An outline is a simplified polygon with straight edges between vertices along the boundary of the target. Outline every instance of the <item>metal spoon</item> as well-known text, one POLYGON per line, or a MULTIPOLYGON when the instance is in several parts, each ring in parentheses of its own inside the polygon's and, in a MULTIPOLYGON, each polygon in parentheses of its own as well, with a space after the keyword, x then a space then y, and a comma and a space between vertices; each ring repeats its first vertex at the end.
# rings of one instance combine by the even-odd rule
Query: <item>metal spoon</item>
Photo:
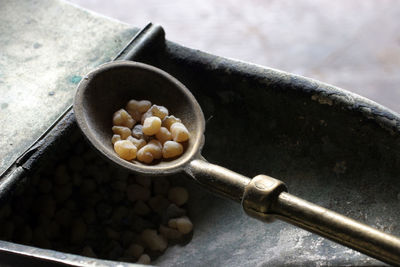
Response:
POLYGON ((263 221, 270 221, 275 218, 280 219, 359 251, 389 264, 400 265, 400 239, 394 236, 382 232, 356 221, 329 210, 296 197, 288 193, 285 183, 265 175, 259 175, 251 179, 222 167, 209 163, 200 155, 204 142, 205 120, 201 109, 197 101, 187 88, 175 78, 161 70, 145 64, 128 61, 117 61, 105 64, 91 72, 80 82, 74 100, 74 112, 79 126, 92 145, 103 155, 112 162, 132 172, 149 175, 166 175, 181 172, 185 172, 206 188, 240 203, 247 214, 263 221), (119 158, 113 149, 111 142, 111 117, 114 112, 125 105, 131 99, 146 99, 156 104, 166 106, 172 114, 182 119, 192 135, 183 155, 177 159, 165 161, 152 165, 146 165, 136 161, 132 163, 119 158))

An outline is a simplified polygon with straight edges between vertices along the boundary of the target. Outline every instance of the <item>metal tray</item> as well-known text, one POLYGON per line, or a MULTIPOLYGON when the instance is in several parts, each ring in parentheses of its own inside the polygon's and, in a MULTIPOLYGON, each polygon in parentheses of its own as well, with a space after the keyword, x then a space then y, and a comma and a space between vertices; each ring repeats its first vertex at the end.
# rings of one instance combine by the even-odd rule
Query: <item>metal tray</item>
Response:
MULTIPOLYGON (((400 235, 400 180, 398 176, 400 169, 400 119, 399 115, 369 100, 335 87, 317 81, 272 69, 211 55, 165 40, 162 28, 150 26, 143 29, 115 59, 131 59, 153 65, 166 71, 177 78, 190 89, 200 103, 207 121, 206 140, 203 155, 210 161, 251 177, 263 173, 283 180, 293 194, 395 235, 400 235)), ((189 188, 191 198, 188 204, 188 210, 195 226, 192 240, 184 246, 178 245, 170 247, 153 263, 162 266, 190 265, 195 266, 274 266, 305 265, 309 266, 334 265, 374 266, 383 264, 359 253, 282 222, 265 224, 247 217, 238 205, 210 194, 185 177, 179 177, 178 180, 189 188)), ((15 195, 20 197, 32 177, 44 162, 52 162, 59 151, 78 130, 72 111, 68 109, 52 127, 1 176, 0 193, 0 203, 7 203, 15 195)), ((104 261, 0 241, 0 261, 8 265, 19 265, 25 263, 40 265, 114 265, 118 262, 104 261)))

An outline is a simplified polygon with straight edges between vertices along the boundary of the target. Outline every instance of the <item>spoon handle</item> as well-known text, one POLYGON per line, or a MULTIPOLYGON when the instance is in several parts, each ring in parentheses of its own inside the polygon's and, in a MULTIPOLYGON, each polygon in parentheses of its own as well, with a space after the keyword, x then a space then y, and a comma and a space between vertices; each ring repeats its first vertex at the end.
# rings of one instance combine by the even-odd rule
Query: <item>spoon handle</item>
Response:
POLYGON ((327 209, 311 203, 288 193, 284 183, 271 177, 264 175, 259 175, 251 179, 222 167, 207 162, 199 159, 191 162, 185 171, 202 185, 208 189, 242 204, 244 209, 247 214, 253 217, 266 222, 271 221, 276 218, 287 222, 361 252, 382 261, 393 265, 400 266, 400 239, 392 235, 383 232, 327 209))
POLYGON ((282 220, 329 239, 356 250, 387 263, 398 266, 400 265, 400 239, 394 236, 385 233, 359 222, 322 207, 309 202, 285 192, 281 192, 278 197, 271 207, 271 211, 276 214, 275 217, 282 220))

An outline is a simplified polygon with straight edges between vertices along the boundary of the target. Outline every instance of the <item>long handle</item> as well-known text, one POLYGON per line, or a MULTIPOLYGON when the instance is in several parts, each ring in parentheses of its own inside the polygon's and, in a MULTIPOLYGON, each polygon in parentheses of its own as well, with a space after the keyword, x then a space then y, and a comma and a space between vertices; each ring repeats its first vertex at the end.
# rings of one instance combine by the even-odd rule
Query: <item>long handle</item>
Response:
POLYGON ((277 214, 275 217, 307 230, 315 233, 358 251, 387 263, 400 266, 400 239, 394 236, 385 233, 366 225, 327 209, 311 203, 285 192, 282 192, 271 208, 272 212, 277 214))
POLYGON ((389 264, 400 266, 400 239, 392 235, 383 232, 327 209, 311 203, 287 193, 287 189, 283 182, 265 175, 259 175, 251 179, 222 167, 209 163, 204 160, 193 160, 187 167, 186 172, 190 175, 202 185, 208 189, 242 204, 245 211, 248 215, 263 221, 270 221, 276 218, 287 222, 332 240, 389 264))

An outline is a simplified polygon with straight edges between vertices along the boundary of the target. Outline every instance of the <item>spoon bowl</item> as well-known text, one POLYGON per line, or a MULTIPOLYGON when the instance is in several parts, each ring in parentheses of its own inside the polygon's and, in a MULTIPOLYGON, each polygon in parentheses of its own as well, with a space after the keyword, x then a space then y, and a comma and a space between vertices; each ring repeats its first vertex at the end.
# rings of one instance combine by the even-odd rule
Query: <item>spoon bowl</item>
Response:
POLYGON ((171 75, 157 68, 141 63, 129 61, 118 61, 107 63, 90 72, 79 84, 77 90, 74 101, 74 112, 79 126, 91 144, 110 161, 131 171, 148 175, 165 175, 179 172, 201 151, 204 141, 205 122, 203 113, 197 101, 187 88, 171 75), (151 165, 144 164, 138 161, 129 162, 120 158, 115 152, 111 143, 112 131, 112 114, 120 108, 124 108, 127 102, 132 99, 141 100, 148 100, 155 104, 167 107, 171 114, 181 119, 189 131, 191 136, 185 147, 184 155, 172 160, 164 160, 151 165))

